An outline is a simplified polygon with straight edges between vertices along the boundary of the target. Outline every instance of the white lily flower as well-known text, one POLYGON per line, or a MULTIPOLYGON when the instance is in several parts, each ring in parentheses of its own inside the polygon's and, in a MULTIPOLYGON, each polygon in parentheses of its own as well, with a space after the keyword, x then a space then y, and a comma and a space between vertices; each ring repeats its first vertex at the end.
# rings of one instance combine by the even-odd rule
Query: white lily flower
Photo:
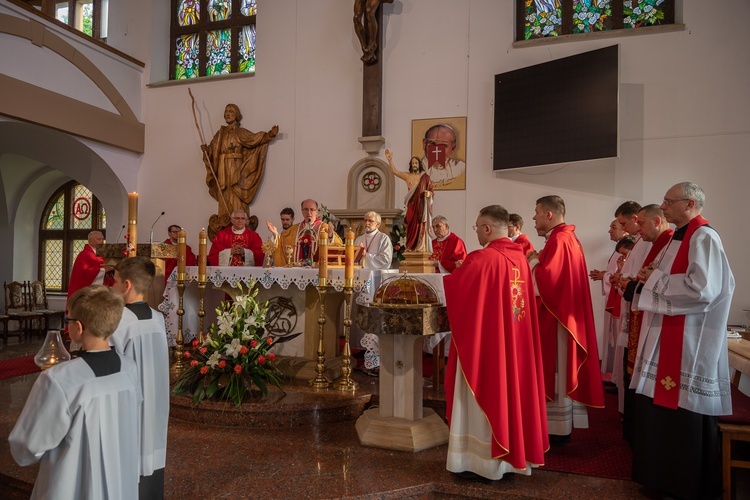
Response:
POLYGON ((226 353, 228 356, 230 355, 236 358, 238 357, 240 348, 241 348, 241 343, 240 339, 234 338, 230 344, 225 344, 224 348, 226 349, 226 353))
POLYGON ((217 350, 209 357, 206 363, 209 366, 213 368, 219 363, 220 359, 220 354, 217 350))

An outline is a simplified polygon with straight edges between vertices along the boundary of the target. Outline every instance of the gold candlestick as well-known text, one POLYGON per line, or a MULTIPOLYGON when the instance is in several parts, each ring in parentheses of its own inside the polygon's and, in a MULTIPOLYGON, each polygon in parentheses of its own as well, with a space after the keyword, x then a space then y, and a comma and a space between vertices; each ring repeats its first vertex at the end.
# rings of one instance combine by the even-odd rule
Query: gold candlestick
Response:
POLYGON ((197 287, 198 285, 199 297, 199 307, 197 313, 199 320, 199 330, 198 339, 201 346, 205 340, 204 333, 204 319, 205 315, 204 302, 205 293, 207 284, 206 281, 199 281, 197 287))
POLYGON ((137 229, 138 207, 138 194, 134 192, 128 194, 128 232, 127 255, 129 257, 135 257, 137 249, 137 229))
POLYGON ((325 375, 326 370, 325 357, 324 332, 324 327, 326 322, 325 311, 325 297, 327 289, 326 284, 320 285, 320 277, 318 288, 320 304, 318 321, 319 329, 318 337, 317 360, 315 368, 317 376, 309 380, 309 384, 313 387, 320 388, 326 388, 330 386, 331 382, 325 375))
POLYGON ((355 381, 351 379, 352 370, 351 365, 350 336, 351 318, 351 304, 353 293, 351 285, 344 288, 345 306, 345 317, 343 322, 344 326, 345 340, 342 355, 343 357, 340 372, 341 376, 334 384, 334 388, 343 391, 354 391, 358 388, 359 384, 355 381))
POLYGON ((175 350, 174 351, 174 362, 171 368, 171 374, 176 378, 181 374, 185 367, 183 360, 184 352, 183 321, 183 317, 185 312, 183 308, 183 300, 186 283, 184 279, 182 280, 178 280, 177 287, 178 288, 179 300, 177 312, 178 318, 178 327, 175 350))

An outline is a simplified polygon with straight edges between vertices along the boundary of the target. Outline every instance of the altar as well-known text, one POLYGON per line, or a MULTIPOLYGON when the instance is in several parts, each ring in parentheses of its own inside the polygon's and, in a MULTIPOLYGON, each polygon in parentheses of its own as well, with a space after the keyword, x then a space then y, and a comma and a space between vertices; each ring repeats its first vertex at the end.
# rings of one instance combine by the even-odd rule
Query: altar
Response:
MULTIPOLYGON (((226 292, 255 280, 259 292, 257 300, 268 301, 269 317, 267 328, 280 341, 273 350, 277 355, 303 358, 314 360, 317 355, 319 324, 318 320, 320 303, 317 288, 318 268, 286 267, 265 268, 261 267, 207 267, 207 284, 203 307, 205 314, 203 325, 204 335, 208 332, 209 326, 216 321, 216 309, 226 298, 226 292)), ((343 309, 344 269, 328 269, 329 292, 325 296, 325 347, 328 359, 335 357, 339 352, 338 338, 343 334, 343 309)), ((182 333, 185 344, 199 335, 199 289, 197 285, 198 266, 187 266, 186 271, 186 285, 183 297, 182 333)), ((158 308, 165 316, 165 324, 170 347, 175 346, 177 337, 179 297, 175 270, 167 281, 162 301, 158 308)), ((363 303, 371 302, 373 293, 373 270, 355 269, 353 289, 357 294, 357 301, 363 303)))

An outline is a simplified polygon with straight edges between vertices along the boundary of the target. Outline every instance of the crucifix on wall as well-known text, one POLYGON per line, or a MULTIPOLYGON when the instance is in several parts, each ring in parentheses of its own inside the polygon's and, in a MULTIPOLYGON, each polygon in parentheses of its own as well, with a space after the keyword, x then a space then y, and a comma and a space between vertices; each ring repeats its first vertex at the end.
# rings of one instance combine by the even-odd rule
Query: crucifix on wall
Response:
POLYGON ((382 64, 380 55, 382 43, 382 3, 392 3, 394 0, 354 0, 354 28, 361 45, 363 54, 361 58, 363 62, 363 93, 362 136, 360 140, 369 153, 377 153, 385 140, 381 137, 382 97, 382 64))

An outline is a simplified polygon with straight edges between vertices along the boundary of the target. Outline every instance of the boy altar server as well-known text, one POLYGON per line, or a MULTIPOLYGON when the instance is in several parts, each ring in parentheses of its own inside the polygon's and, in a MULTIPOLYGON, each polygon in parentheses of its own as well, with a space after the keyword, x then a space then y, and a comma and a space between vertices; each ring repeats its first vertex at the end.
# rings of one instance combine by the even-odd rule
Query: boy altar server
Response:
POLYGON ((110 340, 117 352, 133 360, 137 364, 143 399, 139 422, 140 433, 140 476, 139 495, 141 499, 163 499, 169 407, 169 359, 164 320, 162 314, 150 308, 144 300, 144 295, 151 286, 155 275, 155 265, 146 257, 132 257, 119 262, 115 268, 113 289, 124 297, 125 307, 120 324, 110 340))
POLYGON ((31 498, 102 499, 135 499, 138 495, 138 441, 132 438, 138 434, 138 416, 141 399, 136 365, 110 348, 108 340, 117 326, 123 312, 123 299, 100 285, 80 289, 71 296, 68 305, 69 315, 67 319, 71 338, 82 345, 85 351, 77 358, 53 367, 41 373, 33 386, 22 412, 8 439, 12 455, 19 465, 24 466, 41 461, 31 498))

